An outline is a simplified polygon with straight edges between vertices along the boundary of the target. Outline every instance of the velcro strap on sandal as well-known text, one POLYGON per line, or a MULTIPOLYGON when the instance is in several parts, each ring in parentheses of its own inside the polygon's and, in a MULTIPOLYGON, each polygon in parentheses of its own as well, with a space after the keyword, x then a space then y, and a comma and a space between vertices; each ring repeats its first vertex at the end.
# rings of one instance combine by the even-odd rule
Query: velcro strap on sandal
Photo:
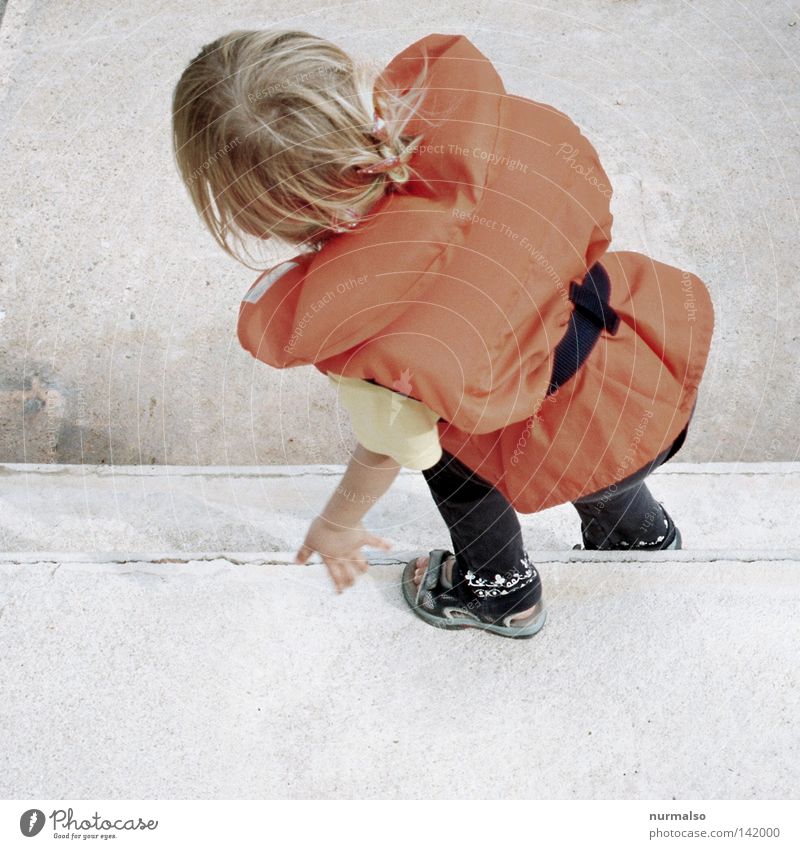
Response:
POLYGON ((429 553, 428 564, 419 585, 415 601, 419 605, 432 608, 432 600, 439 583, 440 572, 446 559, 452 554, 449 550, 434 550, 429 553), (429 604, 424 603, 425 594, 428 594, 429 604), (435 561, 437 558, 433 555, 439 555, 437 564, 435 561))

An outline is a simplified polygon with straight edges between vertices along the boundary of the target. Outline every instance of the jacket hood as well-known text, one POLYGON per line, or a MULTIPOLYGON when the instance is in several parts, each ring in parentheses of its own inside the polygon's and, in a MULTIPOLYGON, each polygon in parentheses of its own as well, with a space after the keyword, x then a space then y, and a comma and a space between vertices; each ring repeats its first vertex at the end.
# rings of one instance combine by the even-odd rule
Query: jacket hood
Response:
POLYGON ((416 300, 425 297, 426 289, 435 284, 434 272, 444 269, 448 249, 467 243, 473 214, 485 190, 499 132, 501 97, 506 93, 502 81, 489 60, 461 35, 432 34, 412 44, 394 57, 377 79, 375 89, 405 92, 423 66, 423 53, 429 60, 426 93, 419 112, 436 123, 433 127, 417 114, 407 123, 406 135, 424 135, 409 163, 416 173, 400 192, 389 192, 371 208, 369 221, 348 232, 333 235, 317 253, 301 254, 264 272, 255 282, 242 303, 258 303, 258 309, 240 314, 239 337, 241 344, 261 361, 280 368, 320 362, 352 348, 392 324, 416 300), (346 295, 347 315, 328 322, 330 303, 346 295))

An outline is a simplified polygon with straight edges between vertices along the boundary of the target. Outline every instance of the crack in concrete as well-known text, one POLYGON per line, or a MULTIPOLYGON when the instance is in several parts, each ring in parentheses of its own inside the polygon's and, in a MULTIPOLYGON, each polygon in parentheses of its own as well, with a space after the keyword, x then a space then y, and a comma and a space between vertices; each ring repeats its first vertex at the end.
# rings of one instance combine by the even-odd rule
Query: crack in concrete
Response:
MULTIPOLYGON (((562 565, 583 563, 644 564, 720 563, 727 562, 738 564, 784 562, 800 562, 800 550, 793 550, 767 554, 762 552, 735 555, 726 553, 704 555, 699 551, 696 556, 682 557, 674 552, 659 552, 637 558, 631 557, 597 556, 598 552, 592 552, 592 556, 569 556, 561 558, 532 559, 536 564, 549 565, 562 565)), ((111 566, 146 564, 150 565, 171 564, 186 565, 192 563, 205 563, 220 561, 237 566, 285 566, 296 567, 300 565, 288 559, 244 558, 226 555, 150 558, 145 557, 100 559, 66 560, 38 559, 25 561, 14 559, 3 560, 0 554, 0 561, 12 565, 52 565, 51 579, 65 564, 111 566)), ((408 558, 389 558, 370 561, 371 567, 394 566, 404 566, 412 556, 408 558)), ((323 565, 322 560, 304 565, 323 565)), ((611 551, 599 553, 612 555, 611 551)))

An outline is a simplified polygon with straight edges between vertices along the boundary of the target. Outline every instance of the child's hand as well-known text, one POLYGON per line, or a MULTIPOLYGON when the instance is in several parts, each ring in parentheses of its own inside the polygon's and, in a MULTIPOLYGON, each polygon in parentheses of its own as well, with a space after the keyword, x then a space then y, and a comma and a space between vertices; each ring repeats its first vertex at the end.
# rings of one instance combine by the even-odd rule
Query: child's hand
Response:
POLYGON ((387 550, 392 547, 390 543, 368 532, 360 522, 354 527, 343 527, 330 522, 321 516, 317 516, 310 526, 303 544, 297 553, 295 561, 300 564, 305 564, 312 553, 319 553, 329 572, 337 591, 341 593, 345 588, 352 585, 358 575, 367 571, 369 565, 359 550, 364 544, 387 550))

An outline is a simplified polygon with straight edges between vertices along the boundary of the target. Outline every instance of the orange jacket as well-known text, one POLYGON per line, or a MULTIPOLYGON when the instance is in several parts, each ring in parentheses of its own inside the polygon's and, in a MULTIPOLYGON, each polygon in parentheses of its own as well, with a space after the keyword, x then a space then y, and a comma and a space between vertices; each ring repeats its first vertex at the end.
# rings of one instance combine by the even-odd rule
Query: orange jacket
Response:
POLYGON ((415 118, 406 132, 426 134, 410 162, 422 179, 408 183, 410 193, 390 192, 370 211, 375 220, 331 238, 317 254, 301 254, 262 274, 241 303, 237 333, 242 346, 257 358, 277 368, 312 364, 320 370, 372 380, 420 400, 438 414, 441 445, 499 488, 521 513, 533 512, 595 492, 637 470, 671 444, 689 419, 710 348, 715 316, 708 291, 697 276, 632 252, 606 252, 611 238, 610 185, 593 148, 569 117, 549 106, 507 93, 493 65, 464 36, 432 34, 407 47, 390 62, 375 86, 403 89, 420 69, 423 48, 432 62, 424 107, 447 117, 434 129, 415 118), (621 319, 615 336, 604 331, 577 374, 546 399, 555 346, 563 335, 574 305, 568 300, 570 280, 579 282, 597 259, 610 275, 610 304, 621 319))

